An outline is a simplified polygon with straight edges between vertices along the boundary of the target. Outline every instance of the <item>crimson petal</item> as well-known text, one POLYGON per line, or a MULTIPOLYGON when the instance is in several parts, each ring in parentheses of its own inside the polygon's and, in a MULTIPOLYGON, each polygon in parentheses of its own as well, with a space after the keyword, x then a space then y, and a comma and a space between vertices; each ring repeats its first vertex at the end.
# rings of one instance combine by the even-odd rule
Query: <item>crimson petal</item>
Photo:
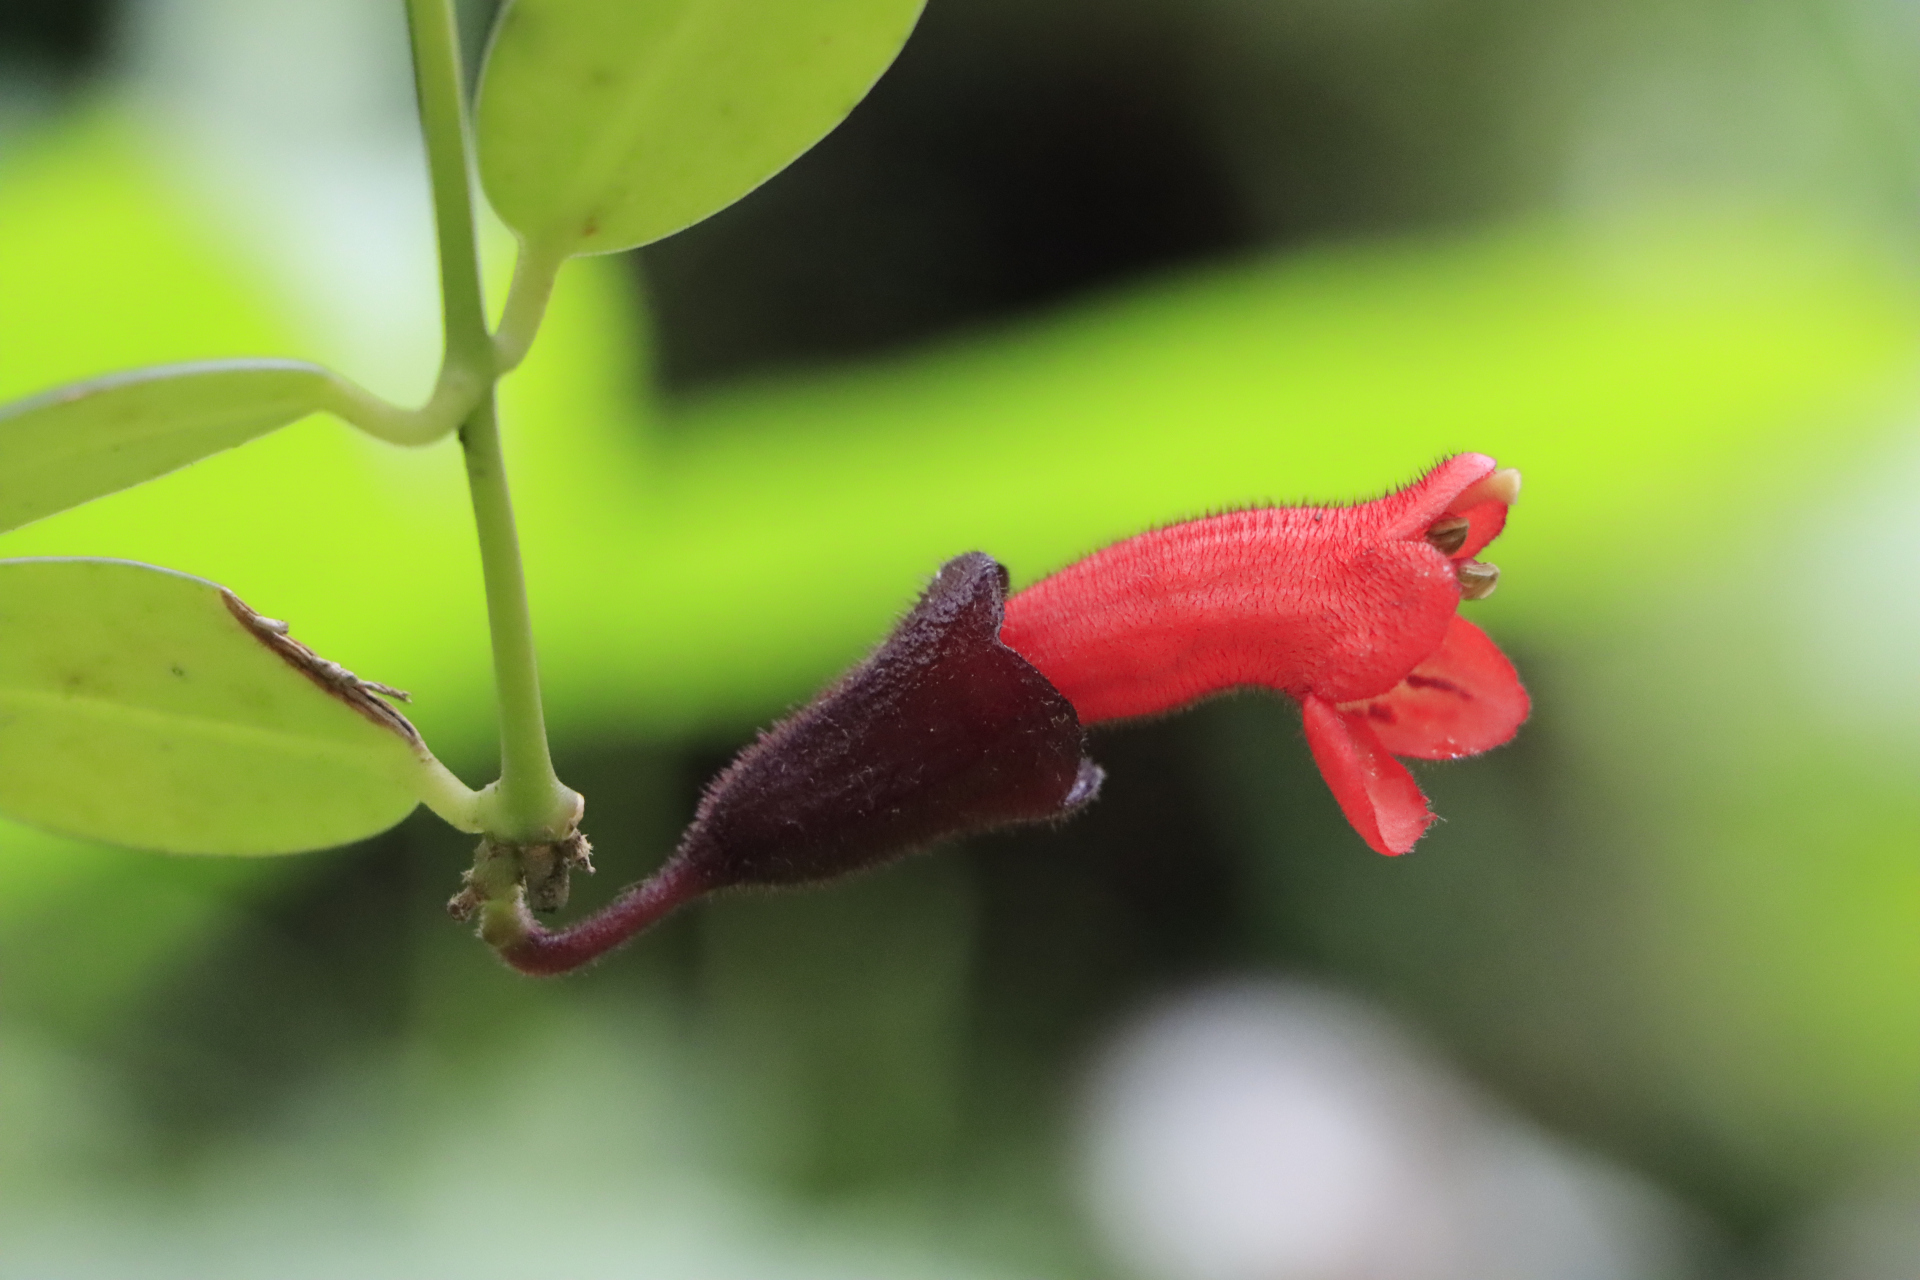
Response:
POLYGON ((1502 532, 1510 509, 1505 502, 1490 500, 1475 505, 1457 514, 1469 521, 1468 533, 1462 544, 1449 558, 1457 562, 1473 557, 1502 532))
POLYGON ((1388 538, 1420 538, 1434 521, 1447 512, 1453 503, 1473 485, 1494 472, 1498 465, 1492 457, 1475 453, 1464 453, 1447 458, 1414 483, 1367 505, 1372 518, 1378 520, 1381 536, 1388 538))
POLYGON ((1304 728, 1313 757, 1348 820, 1371 848, 1385 855, 1400 855, 1410 850, 1433 820, 1424 795, 1408 771, 1387 750, 1364 714, 1342 710, 1310 694, 1301 699, 1304 728))
POLYGON ((1530 699, 1510 662, 1489 637, 1473 623, 1455 615, 1439 649, 1419 664, 1406 679, 1382 696, 1339 706, 1342 713, 1364 719, 1392 755, 1431 759, 1452 759, 1477 754, 1509 741, 1530 712, 1530 699))

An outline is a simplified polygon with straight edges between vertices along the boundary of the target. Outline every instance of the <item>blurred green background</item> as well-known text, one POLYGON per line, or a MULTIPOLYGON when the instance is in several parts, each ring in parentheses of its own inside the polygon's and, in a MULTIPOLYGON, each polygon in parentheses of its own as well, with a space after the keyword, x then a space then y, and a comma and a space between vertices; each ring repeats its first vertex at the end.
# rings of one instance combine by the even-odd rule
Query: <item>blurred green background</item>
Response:
MULTIPOLYGON (((1503 589, 1473 610, 1534 690, 1535 717, 1508 749, 1417 771, 1445 821, 1405 860, 1378 859, 1343 824, 1283 703, 1250 695, 1093 737, 1106 792, 1071 826, 980 839, 818 892, 705 903, 581 977, 519 980, 441 914, 469 850, 429 816, 356 848, 271 862, 161 859, 0 829, 0 1276, 844 1276, 1137 1276, 1145 1280, 1599 1280, 1657 1276, 1912 1280, 1920 1215, 1920 360, 1920 11, 1892 0, 1682 0, 1602 6, 1536 0, 936 0, 900 62, 838 134, 735 208, 657 247, 569 266, 535 354, 505 387, 506 426, 561 775, 585 794, 602 874, 575 894, 590 907, 663 856, 708 775, 753 733, 865 651, 944 557, 980 547, 1027 581, 1118 535, 1225 504, 1369 496, 1464 448, 1523 469, 1527 494, 1495 547, 1503 589), (1213 1044, 1173 1016, 1226 984, 1259 995, 1252 1021, 1324 1034, 1444 1100, 1370 1110, 1391 1147, 1445 1112, 1451 1162, 1489 1133, 1520 1133, 1589 1235, 1486 1224, 1436 1174, 1398 1201, 1335 1159, 1320 1165, 1389 1236, 1430 1218, 1472 1244, 1396 1262, 1274 1245, 1306 1201, 1256 1202, 1241 1253, 1204 1216, 1293 1150, 1188 1151, 1116 1139, 1164 1101, 1237 1097, 1167 1067, 1127 1093, 1140 1043, 1213 1044)), ((399 6, 389 0, 9 0, 0 11, 0 397, 138 363, 245 354, 315 357, 399 398, 424 394, 439 350, 431 239, 399 6)), ((316 419, 163 480, 0 537, 0 555, 126 555, 220 580, 334 660, 411 691, 425 736, 473 784, 494 767, 484 614, 455 447, 402 452, 316 419)), ((1293 1059, 1282 1036, 1246 1069, 1282 1096, 1293 1059)), ((477 52, 487 6, 462 8, 477 52)))

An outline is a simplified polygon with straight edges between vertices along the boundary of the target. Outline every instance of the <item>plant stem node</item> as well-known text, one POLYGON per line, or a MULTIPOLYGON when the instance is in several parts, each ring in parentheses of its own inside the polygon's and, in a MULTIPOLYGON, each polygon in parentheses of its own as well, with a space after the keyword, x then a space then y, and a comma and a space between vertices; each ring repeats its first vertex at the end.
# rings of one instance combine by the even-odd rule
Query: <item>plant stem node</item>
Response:
POLYGON ((545 914, 561 910, 569 899, 571 874, 576 870, 592 875, 591 842, 576 829, 559 841, 527 844, 511 844, 484 837, 476 849, 473 866, 462 875, 462 888, 447 904, 448 913, 460 921, 472 921, 486 906, 522 903, 533 911, 545 914))

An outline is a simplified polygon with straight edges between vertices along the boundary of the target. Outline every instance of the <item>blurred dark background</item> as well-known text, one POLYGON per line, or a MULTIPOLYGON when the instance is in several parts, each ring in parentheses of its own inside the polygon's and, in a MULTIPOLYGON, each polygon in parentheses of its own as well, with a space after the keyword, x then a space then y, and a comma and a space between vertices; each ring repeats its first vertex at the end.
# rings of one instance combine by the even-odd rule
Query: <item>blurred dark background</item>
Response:
MULTIPOLYGON (((1107 1275, 1115 1265, 1066 1170, 1081 1083, 1118 1024, 1159 1000, 1242 974, 1286 975, 1355 993, 1504 1107, 1657 1188, 1688 1275, 1765 1262, 1843 1183, 1844 1157, 1799 1161, 1741 1147, 1686 1099, 1660 1092, 1662 1048, 1628 1033, 1646 974, 1621 969, 1639 886, 1609 850, 1634 841, 1631 781, 1588 781, 1595 746, 1574 723, 1593 640, 1546 632, 1509 645, 1540 710, 1511 748, 1419 774, 1447 822, 1403 863, 1372 858, 1347 831, 1283 704, 1250 696, 1094 737, 1109 778, 1101 803, 1068 827, 985 838, 823 891, 703 905, 578 980, 539 986, 508 981, 441 910, 467 854, 462 840, 425 814, 362 847, 268 864, 102 862, 101 883, 142 885, 131 904, 95 890, 7 928, 11 1022, 60 1047, 113 1111, 60 1156, 109 1198, 211 1177, 325 1096, 369 1127, 408 1132, 412 1091, 458 1090, 526 1045, 593 1025, 645 1025, 672 1046, 681 1110, 701 1116, 689 1168, 810 1212, 879 1221, 989 1274, 1107 1275), (219 904, 208 919, 115 981, 89 978, 71 956, 113 947, 148 893, 219 904)), ((1813 170, 1853 176, 1816 196, 1862 227, 1900 223, 1907 180, 1866 126, 1888 118, 1881 81, 1845 61, 1876 16, 1775 4, 1761 17, 1709 3, 1591 7, 1492 0, 934 0, 905 54, 843 128, 751 197, 681 235, 628 256, 620 277, 651 318, 630 367, 671 405, 889 359, 1090 304, 1136 285, 1301 249, 1429 239, 1586 206, 1603 170, 1610 199, 1651 175, 1700 176, 1689 157, 1741 121, 1742 109, 1672 116, 1671 153, 1595 129, 1596 102, 1653 57, 1701 55, 1706 99, 1729 58, 1762 86, 1779 48, 1805 52, 1804 101, 1867 100, 1816 165, 1759 141, 1722 166, 1742 191, 1798 188, 1813 170), (1637 156, 1624 170, 1582 156, 1637 156)), ((689 730, 562 738, 562 776, 587 795, 604 873, 576 890, 576 910, 595 906, 667 848, 705 781, 765 717, 727 715, 689 730)), ((121 7, 96 0, 0 2, 1 148, 90 101, 128 65, 121 7)), ((703 430, 712 415, 666 413, 656 425, 669 441, 703 430)), ((516 1080, 529 1096, 567 1091, 565 1074, 516 1080)), ((1856 1173, 1897 1157, 1854 1149, 1856 1173)))

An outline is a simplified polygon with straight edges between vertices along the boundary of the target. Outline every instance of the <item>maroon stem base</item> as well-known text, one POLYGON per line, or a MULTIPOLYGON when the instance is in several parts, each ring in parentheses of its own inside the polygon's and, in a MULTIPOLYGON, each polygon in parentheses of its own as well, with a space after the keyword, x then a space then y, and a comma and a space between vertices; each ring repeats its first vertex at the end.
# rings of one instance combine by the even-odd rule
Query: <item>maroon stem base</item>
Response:
POLYGON ((548 931, 521 908, 525 933, 519 940, 497 948, 502 959, 521 972, 537 976, 551 976, 574 970, 607 954, 705 891, 706 887, 689 865, 674 859, 649 878, 631 887, 600 911, 559 931, 548 931))

